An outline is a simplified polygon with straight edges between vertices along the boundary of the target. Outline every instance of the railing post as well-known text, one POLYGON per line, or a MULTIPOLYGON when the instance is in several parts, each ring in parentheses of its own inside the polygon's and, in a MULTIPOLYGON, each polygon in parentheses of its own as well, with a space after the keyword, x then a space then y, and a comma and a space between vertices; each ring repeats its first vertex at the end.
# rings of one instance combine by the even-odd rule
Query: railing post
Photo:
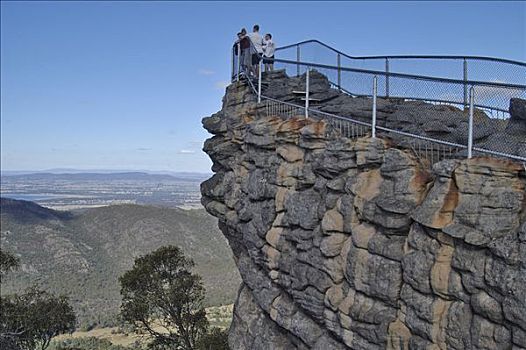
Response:
POLYGON ((464 104, 464 109, 466 109, 468 104, 468 88, 467 84, 468 76, 468 70, 467 61, 465 57, 463 60, 463 70, 464 90, 464 100, 463 98, 464 104))
POLYGON ((300 63, 299 65, 300 59, 300 48, 299 44, 295 47, 297 47, 296 58, 297 66, 297 76, 301 75, 300 74, 300 63))
POLYGON ((234 45, 231 50, 231 81, 232 83, 234 79, 235 67, 235 49, 237 46, 238 45, 234 45))
POLYGON ((237 80, 238 82, 240 78, 241 62, 241 56, 242 58, 241 47, 240 43, 239 41, 237 45, 238 51, 238 59, 237 80))
POLYGON ((389 60, 387 57, 385 60, 385 74, 386 72, 385 81, 385 95, 388 99, 389 95, 389 60))
POLYGON ((341 60, 340 53, 338 53, 337 56, 337 63, 338 71, 337 82, 339 91, 341 92, 341 60))
POLYGON ((468 159, 472 158, 473 136, 473 125, 474 103, 474 88, 472 87, 470 88, 469 107, 469 111, 468 132, 468 159))
POLYGON ((372 138, 376 138, 376 119, 377 99, 377 76, 374 76, 373 81, 373 98, 372 117, 372 138))
POLYGON ((310 67, 307 67, 306 76, 306 82, 305 101, 305 118, 308 119, 309 98, 309 93, 310 77, 310 67))
POLYGON ((310 67, 307 67, 306 74, 306 81, 305 100, 305 118, 308 119, 309 100, 310 90, 310 67))
POLYGON ((257 102, 260 103, 261 103, 261 97, 262 79, 262 59, 260 59, 258 65, 258 98, 257 102))

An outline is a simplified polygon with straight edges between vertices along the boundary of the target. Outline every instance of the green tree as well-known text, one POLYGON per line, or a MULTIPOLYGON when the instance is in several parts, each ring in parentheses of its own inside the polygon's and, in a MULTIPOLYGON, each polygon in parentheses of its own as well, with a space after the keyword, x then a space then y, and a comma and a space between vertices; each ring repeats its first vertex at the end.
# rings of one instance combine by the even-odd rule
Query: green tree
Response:
POLYGON ((0 282, 1 284, 2 277, 6 274, 11 270, 17 268, 19 264, 19 259, 14 256, 8 252, 4 251, 0 248, 0 282))
MULTIPOLYGON (((18 322, 14 319, 18 318, 18 312, 9 301, 9 300, 4 297, 0 296, 0 349, 8 349, 19 350, 20 348, 17 341, 20 336, 24 334, 24 330, 20 327, 15 326, 18 322)), ((3 277, 11 270, 17 268, 19 264, 19 260, 10 253, 0 249, 0 286, 3 277)))
MULTIPOLYGON (((76 317, 67 297, 53 295, 35 288, 31 288, 22 295, 15 294, 0 297, 0 344, 2 348, 30 350, 39 349, 43 350, 47 348, 52 338, 60 334, 73 331, 76 323, 76 317)), ((5 275, 8 271, 18 266, 18 260, 9 253, 0 251, 0 272, 1 276, 5 275)))
POLYGON ((179 248, 174 246, 166 246, 135 260, 133 268, 120 277, 121 293, 123 301, 121 307, 121 315, 124 320, 134 325, 140 331, 150 334, 154 338, 150 347, 158 349, 178 349, 191 350, 196 349, 196 342, 207 331, 208 323, 203 305, 205 291, 200 276, 190 273, 194 263, 191 259, 186 258, 179 248))
POLYGON ((47 348, 52 338, 60 334, 69 333, 75 331, 76 317, 72 307, 69 303, 69 299, 65 296, 55 296, 46 292, 37 290, 33 290, 27 298, 29 305, 29 319, 31 320, 30 327, 30 333, 38 347, 42 350, 47 348))
POLYGON ((2 313, 2 325, 4 329, 13 334, 17 334, 16 341, 21 348, 29 350, 38 349, 44 350, 48 347, 52 338, 60 334, 71 332, 75 329, 76 318, 73 310, 67 298, 63 296, 55 296, 46 292, 35 289, 31 289, 22 295, 14 295, 3 297, 1 301, 2 313))

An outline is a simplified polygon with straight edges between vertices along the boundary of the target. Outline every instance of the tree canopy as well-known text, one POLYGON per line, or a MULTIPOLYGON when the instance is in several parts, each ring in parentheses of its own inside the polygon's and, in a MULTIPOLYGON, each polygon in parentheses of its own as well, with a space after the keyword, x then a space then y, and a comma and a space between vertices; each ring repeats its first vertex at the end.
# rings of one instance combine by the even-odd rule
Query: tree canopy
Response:
MULTIPOLYGON (((31 288, 22 294, 14 294, 0 297, 0 344, 3 348, 29 350, 39 349, 43 350, 48 347, 52 338, 63 333, 71 332, 75 329, 76 317, 67 297, 54 295, 35 288, 31 288)), ((0 267, 2 275, 18 265, 18 260, 9 253, 2 251, 0 257, 0 267)))
POLYGON ((136 259, 133 268, 120 277, 122 301, 121 314, 124 320, 134 325, 139 330, 149 334, 154 338, 150 346, 157 349, 180 349, 191 350, 196 349, 196 345, 199 338, 206 334, 208 323, 203 303, 205 292, 200 276, 192 273, 191 268, 195 265, 192 260, 185 257, 181 250, 175 246, 165 246, 151 253, 136 259))
POLYGON ((17 343, 24 349, 47 349, 52 338, 60 334, 71 332, 75 329, 76 318, 73 310, 67 298, 63 296, 55 296, 46 292, 35 289, 31 289, 21 295, 13 295, 1 298, 2 314, 2 325, 5 329, 17 334, 17 343))
POLYGON ((0 249, 0 283, 3 276, 9 272, 9 271, 18 267, 19 263, 19 259, 14 256, 8 252, 4 251, 5 250, 0 249))

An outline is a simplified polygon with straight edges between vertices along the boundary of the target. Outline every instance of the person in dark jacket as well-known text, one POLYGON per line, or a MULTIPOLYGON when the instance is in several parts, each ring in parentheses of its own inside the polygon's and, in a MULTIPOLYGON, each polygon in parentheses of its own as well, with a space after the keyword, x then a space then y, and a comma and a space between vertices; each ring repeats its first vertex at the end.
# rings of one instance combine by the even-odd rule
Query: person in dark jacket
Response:
POLYGON ((250 49, 251 45, 250 40, 247 35, 246 29, 243 28, 240 32, 237 33, 237 39, 233 46, 234 54, 240 61, 240 65, 241 71, 238 73, 243 73, 247 74, 251 64, 251 60, 250 49))
MULTIPOLYGON (((238 34, 238 40, 241 52, 240 57, 241 67, 241 71, 245 73, 245 75, 248 74, 249 69, 251 65, 251 58, 250 49, 251 45, 250 40, 247 35, 246 29, 244 27, 238 34)), ((237 47, 237 42, 236 45, 237 47)))

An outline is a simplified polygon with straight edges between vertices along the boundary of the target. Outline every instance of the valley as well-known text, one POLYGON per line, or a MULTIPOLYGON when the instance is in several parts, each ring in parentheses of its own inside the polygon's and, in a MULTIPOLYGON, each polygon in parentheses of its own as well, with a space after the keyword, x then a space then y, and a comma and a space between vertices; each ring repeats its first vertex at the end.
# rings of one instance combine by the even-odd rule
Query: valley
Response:
POLYGON ((166 245, 177 245, 196 263, 195 272, 202 276, 206 292, 206 305, 213 306, 233 304, 240 281, 228 243, 217 227, 217 220, 201 209, 186 210, 175 208, 147 205, 125 204, 70 211, 56 211, 31 202, 1 198, 1 247, 20 258, 20 269, 9 274, 2 282, 2 294, 13 293, 35 285, 52 292, 68 295, 78 316, 80 330, 87 330, 97 327, 117 326, 117 314, 119 310, 120 298, 118 278, 131 267, 135 258, 166 245))

